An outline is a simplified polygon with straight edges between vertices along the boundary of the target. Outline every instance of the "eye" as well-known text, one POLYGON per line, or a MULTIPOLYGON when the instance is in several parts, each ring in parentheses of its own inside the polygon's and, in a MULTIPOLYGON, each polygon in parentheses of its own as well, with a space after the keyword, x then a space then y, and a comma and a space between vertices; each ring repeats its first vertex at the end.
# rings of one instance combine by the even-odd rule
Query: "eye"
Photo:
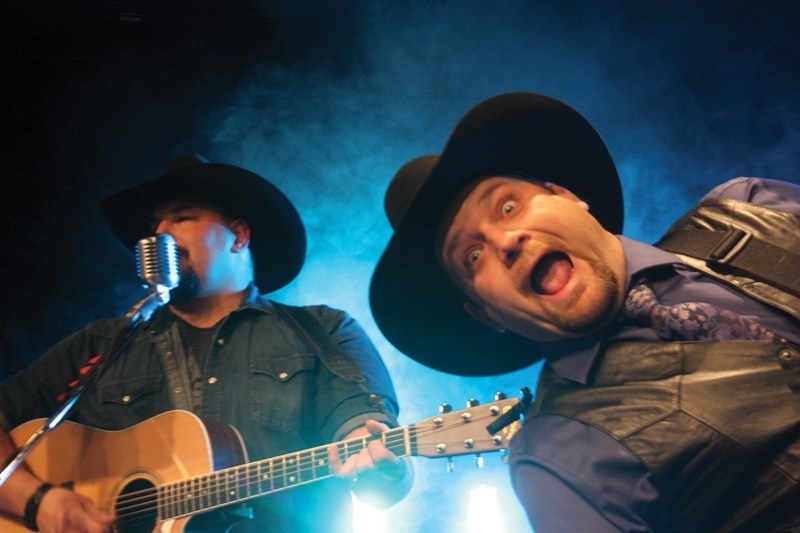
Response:
POLYGON ((516 201, 512 200, 504 200, 501 204, 501 213, 504 218, 509 215, 513 212, 517 205, 516 201))
POLYGON ((468 270, 472 270, 475 264, 479 259, 481 255, 481 251, 479 249, 475 249, 470 251, 467 255, 465 259, 465 264, 468 270))

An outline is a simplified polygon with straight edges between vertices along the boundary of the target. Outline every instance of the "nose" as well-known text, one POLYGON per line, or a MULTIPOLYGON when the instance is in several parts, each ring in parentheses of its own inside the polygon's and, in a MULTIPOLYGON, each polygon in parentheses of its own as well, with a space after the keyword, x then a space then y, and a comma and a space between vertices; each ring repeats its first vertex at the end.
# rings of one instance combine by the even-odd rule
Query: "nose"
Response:
POLYGON ((170 230, 170 223, 166 220, 160 220, 155 224, 154 233, 157 234, 170 233, 169 228, 170 230))
POLYGON ((511 267, 521 255, 524 244, 527 240, 527 236, 523 231, 517 230, 506 230, 497 228, 493 228, 492 230, 485 233, 487 243, 494 248, 501 262, 507 267, 511 267))

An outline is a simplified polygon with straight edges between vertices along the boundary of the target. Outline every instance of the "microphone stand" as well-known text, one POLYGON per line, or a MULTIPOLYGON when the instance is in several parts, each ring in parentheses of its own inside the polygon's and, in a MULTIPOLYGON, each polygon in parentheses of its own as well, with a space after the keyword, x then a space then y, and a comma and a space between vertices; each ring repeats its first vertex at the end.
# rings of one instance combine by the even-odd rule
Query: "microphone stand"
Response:
POLYGON ((58 410, 35 431, 22 446, 17 449, 6 462, 0 476, 1 487, 23 462, 32 450, 48 432, 56 428, 77 405, 91 385, 99 379, 103 372, 130 343, 134 335, 151 317, 156 310, 169 302, 169 289, 161 285, 154 285, 147 296, 132 307, 126 314, 122 323, 116 333, 112 345, 88 371, 80 377, 78 382, 73 388, 58 410))

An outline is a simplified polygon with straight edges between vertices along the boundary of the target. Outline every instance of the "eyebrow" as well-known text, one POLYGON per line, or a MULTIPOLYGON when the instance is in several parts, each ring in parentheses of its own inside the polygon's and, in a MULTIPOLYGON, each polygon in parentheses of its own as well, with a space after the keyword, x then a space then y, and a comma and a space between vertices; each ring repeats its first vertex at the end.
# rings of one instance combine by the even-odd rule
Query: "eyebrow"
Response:
POLYGON ((507 184, 507 182, 502 181, 498 181, 488 187, 480 196, 477 202, 478 204, 483 203, 493 194, 495 190, 502 186, 507 184))

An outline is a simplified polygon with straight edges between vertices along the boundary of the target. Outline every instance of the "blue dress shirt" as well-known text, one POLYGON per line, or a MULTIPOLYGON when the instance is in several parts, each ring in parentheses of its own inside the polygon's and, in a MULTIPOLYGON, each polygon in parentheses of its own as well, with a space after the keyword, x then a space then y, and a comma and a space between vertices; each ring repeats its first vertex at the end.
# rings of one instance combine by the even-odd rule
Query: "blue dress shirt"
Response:
MULTIPOLYGON (((540 415, 528 421, 510 443, 511 475, 515 491, 537 532, 669 531, 669 510, 650 478, 649 472, 633 453, 606 433, 575 420, 555 415, 540 415)), ((800 339, 797 321, 791 317, 752 299, 688 267, 672 253, 620 236, 626 259, 628 289, 655 269, 671 268, 671 274, 649 284, 660 302, 666 305, 683 302, 702 301, 735 311, 752 319, 782 336, 797 343, 800 339)), ((659 341, 652 329, 619 320, 599 334, 582 338, 540 344, 539 348, 546 361, 560 377, 585 384, 591 367, 601 354, 601 345, 623 341, 659 341)), ((756 178, 737 178, 715 188, 704 199, 727 198, 748 201, 759 205, 800 215, 800 187, 789 183, 756 178)))

